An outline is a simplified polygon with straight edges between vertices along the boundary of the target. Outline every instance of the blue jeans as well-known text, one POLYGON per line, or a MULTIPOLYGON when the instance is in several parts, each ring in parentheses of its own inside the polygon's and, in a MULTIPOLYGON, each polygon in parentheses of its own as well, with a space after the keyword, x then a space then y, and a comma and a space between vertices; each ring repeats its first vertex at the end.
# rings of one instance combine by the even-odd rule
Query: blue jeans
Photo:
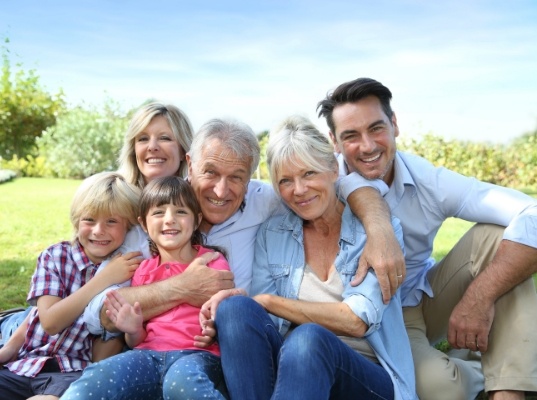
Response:
POLYGON ((172 351, 162 352, 150 350, 139 350, 135 349, 103 360, 86 368, 81 378, 73 383, 60 399, 106 399, 110 400, 121 399, 129 400, 162 399, 225 399, 224 395, 215 388, 222 383, 223 379, 220 358, 206 351, 172 351))
POLYGON ((221 353, 221 360, 227 387, 232 399, 333 399, 394 399, 393 384, 389 375, 381 365, 374 363, 352 349, 331 332, 316 324, 306 324, 296 327, 288 337, 284 340, 268 313, 250 297, 236 296, 225 299, 218 307, 216 317, 216 324, 221 353))

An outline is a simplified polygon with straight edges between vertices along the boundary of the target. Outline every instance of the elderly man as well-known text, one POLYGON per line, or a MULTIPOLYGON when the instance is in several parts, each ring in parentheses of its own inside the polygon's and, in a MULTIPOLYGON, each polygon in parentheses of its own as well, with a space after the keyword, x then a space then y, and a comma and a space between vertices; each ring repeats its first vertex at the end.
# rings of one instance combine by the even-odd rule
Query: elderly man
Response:
MULTIPOLYGON (((185 272, 169 279, 144 286, 120 288, 121 294, 132 303, 137 300, 142 306, 144 319, 148 319, 184 302, 200 306, 212 295, 218 291, 236 286, 248 291, 251 283, 255 239, 259 225, 282 206, 271 185, 250 179, 259 162, 260 150, 257 139, 249 125, 236 121, 214 119, 203 125, 195 136, 187 159, 189 167, 189 179, 201 206, 203 219, 200 229, 205 236, 207 244, 220 246, 226 249, 232 272, 206 268, 208 257, 196 259, 185 272)), ((386 300, 398 285, 396 275, 404 275, 404 264, 400 247, 390 245, 396 242, 387 213, 387 207, 376 189, 370 188, 371 184, 366 182, 351 198, 354 205, 353 211, 362 221, 369 235, 368 242, 360 263, 366 265, 374 264, 387 272, 382 275, 386 300)), ((107 331, 116 332, 114 324, 108 318, 102 305, 105 297, 104 293, 93 299, 85 314, 90 330, 95 333, 102 333, 101 324, 107 331)))
POLYGON ((403 228, 407 274, 402 290, 405 322, 410 339, 416 369, 418 394, 421 399, 473 399, 484 386, 491 399, 524 399, 524 391, 537 391, 537 297, 532 277, 537 270, 537 201, 519 192, 468 178, 443 168, 436 168, 422 158, 397 151, 395 139, 399 134, 396 117, 390 106, 391 92, 379 82, 368 78, 361 78, 341 85, 318 104, 319 114, 326 118, 332 140, 340 154, 341 175, 347 175, 342 186, 347 192, 352 191, 352 183, 361 180, 383 180, 389 188, 385 198, 395 216, 399 218, 403 228), (443 221, 449 217, 456 217, 477 223, 458 243, 445 258, 437 263, 431 257, 434 238, 443 221), (431 346, 447 336, 454 353, 444 354, 431 346))

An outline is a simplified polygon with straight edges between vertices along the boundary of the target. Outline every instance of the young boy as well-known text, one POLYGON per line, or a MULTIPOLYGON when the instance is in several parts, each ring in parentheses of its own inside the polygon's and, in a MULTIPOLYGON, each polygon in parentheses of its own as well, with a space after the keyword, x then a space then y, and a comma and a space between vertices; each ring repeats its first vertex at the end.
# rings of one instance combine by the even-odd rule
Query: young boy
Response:
POLYGON ((72 242, 61 242, 51 246, 39 255, 27 300, 33 307, 25 323, 15 333, 0 351, 0 364, 6 363, 4 368, 0 369, 0 392, 3 398, 17 400, 31 397, 52 399, 59 398, 72 382, 80 376, 83 370, 91 361, 93 336, 88 331, 81 315, 89 301, 98 293, 109 286, 130 279, 141 260, 138 252, 115 255, 107 265, 95 276, 98 266, 120 247, 128 230, 137 223, 138 205, 140 192, 138 188, 126 182, 122 176, 116 173, 105 172, 88 177, 78 189, 72 201, 70 217, 74 228, 75 236, 72 242))

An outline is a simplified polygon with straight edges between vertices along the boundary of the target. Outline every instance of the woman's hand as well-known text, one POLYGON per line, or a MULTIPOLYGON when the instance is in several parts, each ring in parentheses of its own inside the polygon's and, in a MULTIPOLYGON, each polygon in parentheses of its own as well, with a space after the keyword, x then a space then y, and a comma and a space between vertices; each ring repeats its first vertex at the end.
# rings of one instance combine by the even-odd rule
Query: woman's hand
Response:
POLYGON ((216 311, 218 306, 221 301, 228 297, 240 295, 248 296, 247 292, 244 289, 238 288, 221 290, 213 295, 208 301, 204 303, 200 309, 199 318, 200 326, 202 330, 202 335, 195 336, 194 344, 196 347, 205 348, 211 345, 215 341, 216 331, 214 324, 214 320, 216 315, 216 311))
POLYGON ((268 303, 271 297, 271 295, 269 294, 260 294, 255 296, 252 298, 268 312, 270 312, 270 311, 268 303))
POLYGON ((216 330, 214 324, 214 320, 210 318, 210 314, 205 316, 202 322, 201 312, 200 310, 200 315, 201 335, 194 336, 194 346, 201 348, 206 348, 210 346, 215 342, 216 338, 216 330))
POLYGON ((226 298, 239 295, 248 296, 247 292, 244 289, 238 288, 229 289, 221 290, 213 295, 209 300, 202 305, 200 312, 200 324, 203 326, 202 322, 208 319, 214 320, 216 315, 216 311, 218 306, 220 302, 226 298))

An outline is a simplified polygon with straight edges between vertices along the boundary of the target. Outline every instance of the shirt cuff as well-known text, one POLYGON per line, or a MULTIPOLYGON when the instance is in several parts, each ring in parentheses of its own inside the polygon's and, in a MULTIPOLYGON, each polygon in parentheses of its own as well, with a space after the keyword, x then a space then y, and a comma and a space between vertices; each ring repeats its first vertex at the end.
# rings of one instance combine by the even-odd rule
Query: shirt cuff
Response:
POLYGON ((364 335, 364 337, 367 336, 378 329, 380 327, 381 315, 382 310, 376 308, 373 302, 372 302, 364 296, 360 294, 355 294, 357 295, 352 295, 346 298, 343 302, 348 305, 351 309, 368 327, 368 329, 364 335))
POLYGON ((86 307, 83 314, 83 319, 89 332, 96 335, 103 335, 103 331, 104 329, 101 324, 100 317, 101 310, 104 303, 104 299, 106 298, 106 293, 119 287, 117 284, 104 290, 95 296, 86 307))
POLYGON ((366 179, 357 173, 353 172, 343 177, 340 177, 338 181, 340 193, 346 200, 350 194, 356 190, 363 187, 370 187, 374 188, 380 192, 381 196, 385 196, 388 192, 389 188, 384 181, 378 179, 374 180, 370 180, 366 179))
POLYGON ((533 209, 528 212, 523 213, 516 217, 506 228, 504 232, 503 238, 507 240, 522 244, 530 247, 537 248, 537 212, 533 209))

